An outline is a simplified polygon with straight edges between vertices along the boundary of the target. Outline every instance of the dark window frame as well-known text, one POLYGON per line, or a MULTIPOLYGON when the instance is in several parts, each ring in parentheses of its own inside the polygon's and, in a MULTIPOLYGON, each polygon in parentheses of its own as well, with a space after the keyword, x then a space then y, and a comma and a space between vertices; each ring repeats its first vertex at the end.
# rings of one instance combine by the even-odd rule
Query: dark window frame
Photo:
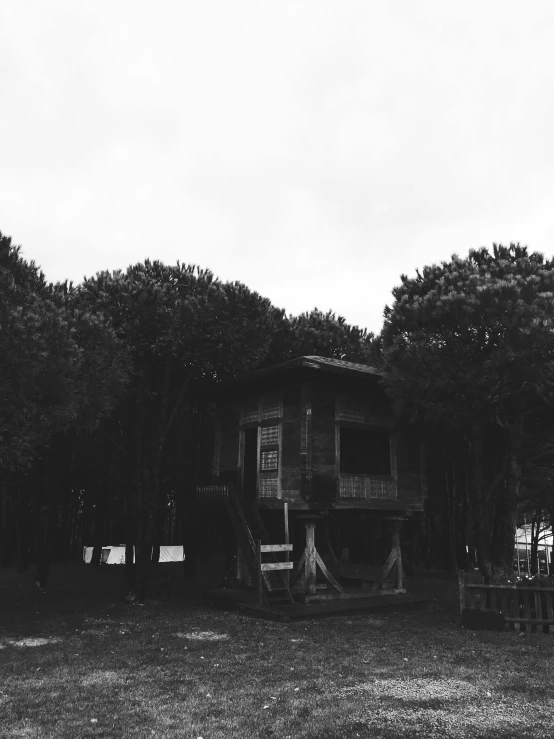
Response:
POLYGON ((339 451, 339 474, 363 475, 370 476, 392 477, 391 440, 389 430, 361 428, 340 424, 338 433, 339 451))

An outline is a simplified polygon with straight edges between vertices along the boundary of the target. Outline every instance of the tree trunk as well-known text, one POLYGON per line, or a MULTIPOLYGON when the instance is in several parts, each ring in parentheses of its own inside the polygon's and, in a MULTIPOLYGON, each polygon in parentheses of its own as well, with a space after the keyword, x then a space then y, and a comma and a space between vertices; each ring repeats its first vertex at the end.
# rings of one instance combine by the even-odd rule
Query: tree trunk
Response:
POLYGON ((447 516, 447 529, 448 545, 447 567, 448 571, 455 573, 457 569, 457 557, 456 553, 457 549, 456 536, 456 481, 454 461, 451 457, 447 457, 445 449, 444 456, 447 509, 446 518, 447 516))
POLYGON ((134 541, 127 540, 125 547, 124 580, 128 591, 135 593, 136 588, 136 573, 134 561, 135 551, 134 541))
POLYGON ((458 518, 458 541, 459 545, 458 554, 458 562, 461 569, 465 570, 469 570, 468 541, 469 511, 468 498, 467 469, 467 462, 466 458, 461 459, 459 454, 456 460, 458 467, 458 478, 459 480, 461 471, 463 484, 461 482, 458 487, 462 494, 461 505, 461 514, 458 518))
POLYGON ((44 589, 47 583, 56 531, 57 505, 53 504, 43 505, 38 515, 37 527, 35 541, 36 563, 36 574, 35 579, 40 588, 44 589))
POLYGON ((29 549, 31 538, 31 524, 29 507, 23 490, 18 469, 15 476, 15 495, 17 503, 16 518, 17 556, 17 572, 21 573, 29 570, 29 549))
POLYGON ((531 529, 531 561, 530 574, 535 575, 540 574, 538 560, 538 548, 541 519, 541 510, 537 512, 533 511, 531 529))
POLYGON ((195 498, 193 491, 189 490, 183 493, 183 498, 188 491, 188 500, 183 501, 181 507, 181 521, 184 552, 184 567, 183 572, 185 580, 191 581, 194 580, 196 573, 196 565, 195 561, 198 550, 198 525, 195 498))
POLYGON ((135 556, 136 530, 135 518, 136 512, 134 504, 135 494, 135 487, 134 483, 127 480, 125 484, 124 513, 125 560, 124 573, 124 581, 127 592, 127 596, 131 592, 135 593, 136 587, 136 570, 134 562, 135 556))
POLYGON ((93 548, 92 558, 90 563, 92 567, 98 568, 101 563, 102 548, 104 545, 104 533, 103 529, 104 517, 104 505, 103 496, 101 491, 103 486, 98 477, 98 470, 95 468, 90 470, 91 477, 94 479, 93 485, 94 497, 95 502, 93 506, 94 514, 94 525, 92 538, 93 548))
POLYGON ((494 555, 494 567, 500 577, 507 578, 513 574, 513 565, 515 538, 517 523, 517 509, 521 480, 521 453, 523 438, 525 403, 525 398, 518 398, 515 410, 515 418, 509 430, 508 439, 508 449, 506 457, 506 481, 505 494, 500 499, 500 506, 498 520, 498 537, 496 543, 494 555))
MULTIPOLYGON (((547 564, 547 570, 552 577, 554 574, 554 546, 550 550, 550 559, 547 564)), ((548 509, 549 521, 550 523, 551 533, 554 532, 554 507, 548 509)), ((548 558, 548 551, 546 557, 548 558)))
POLYGON ((159 564, 160 554, 161 545, 158 543, 153 545, 152 550, 152 564, 154 567, 159 564))
POLYGON ((141 498, 137 532, 136 570, 139 602, 143 603, 147 595, 151 576, 152 562, 152 550, 154 538, 154 524, 157 500, 159 492, 156 479, 152 476, 152 468, 148 468, 146 459, 142 467, 141 482, 140 486, 141 498))
POLYGON ((13 500, 9 498, 7 485, 4 479, 2 482, 2 518, 0 534, 0 540, 1 556, 0 567, 6 567, 10 565, 13 560, 15 540, 14 539, 14 528, 13 523, 15 518, 13 508, 13 500))
POLYGON ((104 521, 103 510, 103 501, 100 494, 98 494, 99 485, 96 485, 96 505, 94 506, 95 514, 93 545, 93 551, 90 563, 92 567, 98 568, 101 565, 102 549, 104 545, 104 529, 103 525, 104 521))
POLYGON ((477 557, 478 565, 485 579, 485 583, 490 584, 493 570, 492 563, 492 535, 491 518, 486 498, 484 481, 483 458, 483 430, 480 422, 475 422, 472 426, 469 447, 469 464, 471 479, 471 495, 474 526, 476 539, 477 557))
POLYGON ((93 547, 93 550, 90 562, 90 566, 97 568, 100 566, 102 558, 102 545, 95 544, 93 547))
POLYGON ((137 548, 138 584, 138 599, 139 603, 144 603, 148 594, 151 576, 152 560, 152 544, 150 540, 143 539, 137 548))

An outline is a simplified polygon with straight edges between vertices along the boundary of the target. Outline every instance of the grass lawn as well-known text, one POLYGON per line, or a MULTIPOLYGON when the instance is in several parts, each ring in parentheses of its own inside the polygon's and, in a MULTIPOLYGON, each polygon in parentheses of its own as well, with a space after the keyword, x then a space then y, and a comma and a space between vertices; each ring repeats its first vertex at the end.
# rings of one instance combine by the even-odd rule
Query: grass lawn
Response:
POLYGON ((83 739, 90 737, 245 739, 260 737, 319 739, 398 737, 554 738, 554 636, 541 634, 470 632, 460 628, 453 584, 435 579, 434 597, 428 607, 410 611, 365 613, 285 623, 257 620, 204 607, 198 593, 179 590, 171 602, 152 602, 144 606, 127 605, 120 597, 120 568, 106 567, 98 573, 82 564, 55 567, 47 594, 32 590, 32 574, 17 576, 13 570, 0 570, 0 738, 83 739))

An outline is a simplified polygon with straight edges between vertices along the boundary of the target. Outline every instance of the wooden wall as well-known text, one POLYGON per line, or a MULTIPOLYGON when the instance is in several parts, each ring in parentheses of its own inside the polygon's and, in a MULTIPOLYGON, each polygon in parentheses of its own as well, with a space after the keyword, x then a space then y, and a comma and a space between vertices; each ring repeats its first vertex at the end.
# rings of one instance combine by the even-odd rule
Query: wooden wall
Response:
POLYGON ((218 405, 217 423, 218 427, 216 431, 219 437, 219 443, 216 443, 216 451, 219 447, 219 456, 214 469, 222 480, 230 480, 234 477, 233 483, 238 484, 239 434, 240 406, 237 401, 230 400, 218 405))
MULTIPOLYGON (((283 404, 282 419, 270 419, 262 421, 262 425, 281 425, 280 472, 280 480, 281 498, 294 500, 300 497, 301 481, 301 387, 297 384, 289 387, 270 387, 273 396, 279 388, 283 404)), ((240 478, 239 459, 240 420, 242 411, 252 411, 257 408, 260 399, 264 394, 259 388, 232 400, 221 401, 218 405, 218 439, 215 446, 219 448, 219 464, 214 464, 214 472, 218 473, 220 478, 230 479, 234 472, 237 484, 240 478)), ((258 426, 255 422, 249 426, 258 426)))
POLYGON ((299 385, 286 388, 283 393, 283 405, 281 461, 281 498, 286 499, 299 499, 301 492, 301 391, 299 385))
POLYGON ((311 454, 312 466, 312 482, 311 499, 319 502, 332 500, 336 497, 337 481, 335 431, 335 390, 332 384, 324 382, 319 382, 310 384, 312 436, 311 442, 312 446, 311 454))
MULTIPOLYGON (((280 497, 291 502, 304 500, 309 503, 330 503, 337 500, 339 465, 336 452, 336 425, 387 430, 391 434, 392 456, 392 475, 396 474, 397 486, 397 505, 405 502, 407 510, 421 508, 423 501, 422 457, 419 437, 413 432, 394 431, 392 410, 383 390, 372 382, 322 373, 317 377, 302 378, 282 377, 241 392, 232 398, 224 399, 218 403, 218 436, 215 447, 219 449, 219 464, 214 465, 214 471, 223 480, 240 481, 239 458, 239 438, 241 411, 254 411, 263 393, 277 395, 282 399, 282 418, 262 421, 263 425, 281 424, 280 449, 280 497)), ((347 499, 341 498, 340 507, 357 507, 357 498, 347 499)), ((373 507, 372 499, 359 499, 360 507, 373 507)), ((375 500, 375 508, 386 508, 386 500, 375 500)))

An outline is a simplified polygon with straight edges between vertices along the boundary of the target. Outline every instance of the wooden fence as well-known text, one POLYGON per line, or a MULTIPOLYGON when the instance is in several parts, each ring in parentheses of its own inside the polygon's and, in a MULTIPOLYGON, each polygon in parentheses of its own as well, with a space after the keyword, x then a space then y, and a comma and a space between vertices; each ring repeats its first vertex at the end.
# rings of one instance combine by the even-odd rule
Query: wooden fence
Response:
POLYGON ((501 613, 509 629, 521 631, 540 631, 546 633, 554 633, 554 588, 547 588, 534 586, 486 585, 481 582, 470 582, 476 577, 460 571, 459 575, 460 597, 460 610, 469 609, 501 613))

